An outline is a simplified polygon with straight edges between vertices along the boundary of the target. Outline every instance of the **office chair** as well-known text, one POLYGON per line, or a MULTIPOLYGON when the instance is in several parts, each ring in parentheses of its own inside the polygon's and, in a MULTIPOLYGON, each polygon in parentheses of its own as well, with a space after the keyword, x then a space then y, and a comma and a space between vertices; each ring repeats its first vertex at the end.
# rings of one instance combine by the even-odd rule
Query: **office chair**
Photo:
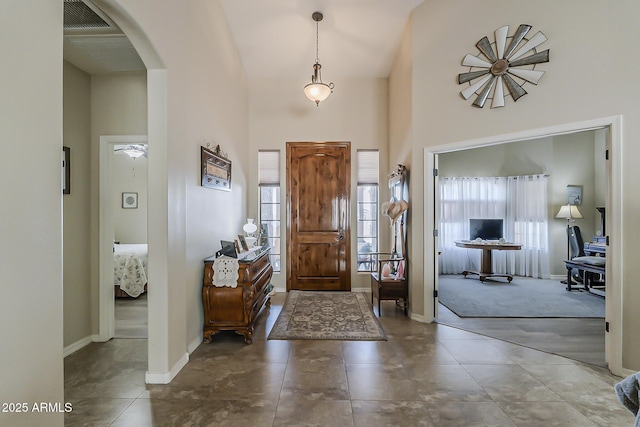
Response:
MULTIPOLYGON (((603 266, 605 265, 605 258, 596 256, 585 256, 584 249, 584 243, 581 234, 580 228, 577 226, 569 226, 567 230, 570 252, 570 259, 592 265, 603 266)), ((593 281, 592 273, 587 272, 574 268, 572 271, 572 278, 577 282, 586 284, 593 281), (586 278, 585 275, 589 275, 586 278)))

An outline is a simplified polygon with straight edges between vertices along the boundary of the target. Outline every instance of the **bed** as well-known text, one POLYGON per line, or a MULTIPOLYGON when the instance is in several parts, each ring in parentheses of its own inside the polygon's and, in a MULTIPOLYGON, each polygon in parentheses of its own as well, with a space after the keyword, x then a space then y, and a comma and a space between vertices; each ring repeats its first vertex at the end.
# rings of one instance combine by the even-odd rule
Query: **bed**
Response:
POLYGON ((114 284, 116 297, 131 297, 136 298, 145 292, 147 288, 147 244, 114 244, 114 284))

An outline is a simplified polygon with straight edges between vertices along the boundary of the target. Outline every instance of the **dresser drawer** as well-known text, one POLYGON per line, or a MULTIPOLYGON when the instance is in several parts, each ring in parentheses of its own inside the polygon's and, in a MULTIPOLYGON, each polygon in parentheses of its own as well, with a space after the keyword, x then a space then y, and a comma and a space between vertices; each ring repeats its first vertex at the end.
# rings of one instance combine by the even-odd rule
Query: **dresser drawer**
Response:
POLYGON ((238 283, 249 284, 253 282, 261 275, 264 270, 270 266, 270 261, 268 251, 259 258, 250 264, 248 265, 243 265, 241 264, 238 272, 239 274, 238 283))

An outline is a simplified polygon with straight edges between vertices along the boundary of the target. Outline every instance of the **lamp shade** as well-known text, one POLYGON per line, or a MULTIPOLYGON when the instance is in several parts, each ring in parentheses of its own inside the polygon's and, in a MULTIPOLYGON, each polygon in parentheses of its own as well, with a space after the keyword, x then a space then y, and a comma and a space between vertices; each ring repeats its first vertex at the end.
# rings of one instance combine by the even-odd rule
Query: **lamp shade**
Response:
POLYGON ((555 217, 561 219, 579 219, 583 218, 583 216, 578 209, 577 205, 563 205, 558 212, 555 217))
POLYGON ((304 88, 304 92, 307 98, 312 101, 316 102, 316 104, 325 100, 328 98, 332 91, 330 86, 326 84, 317 82, 307 84, 304 88))

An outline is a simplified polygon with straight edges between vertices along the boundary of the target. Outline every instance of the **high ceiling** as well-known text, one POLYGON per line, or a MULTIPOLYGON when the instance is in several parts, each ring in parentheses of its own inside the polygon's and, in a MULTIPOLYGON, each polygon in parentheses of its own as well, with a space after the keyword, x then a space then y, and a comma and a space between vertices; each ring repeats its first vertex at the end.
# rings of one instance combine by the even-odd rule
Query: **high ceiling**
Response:
MULTIPOLYGON (((323 68, 323 80, 327 82, 340 77, 388 77, 390 70, 412 10, 425 0, 219 0, 221 4, 249 78, 301 78, 310 79, 316 52, 316 24, 312 17, 313 12, 320 11, 325 17, 319 24, 319 58, 323 68)), ((65 36, 65 58, 87 72, 94 74, 141 70, 144 66, 127 39, 115 25, 88 1, 83 2, 102 16, 109 24, 109 28, 69 29, 66 25, 65 36)), ((80 0, 64 0, 69 3, 81 3, 80 0)), ((65 11, 65 21, 69 14, 65 11)))
POLYGON ((323 12, 324 18, 319 24, 319 58, 323 68, 323 80, 328 81, 335 77, 388 77, 411 11, 424 0, 220 0, 249 77, 294 78, 311 75, 316 52, 316 25, 312 18, 313 11, 323 12))

